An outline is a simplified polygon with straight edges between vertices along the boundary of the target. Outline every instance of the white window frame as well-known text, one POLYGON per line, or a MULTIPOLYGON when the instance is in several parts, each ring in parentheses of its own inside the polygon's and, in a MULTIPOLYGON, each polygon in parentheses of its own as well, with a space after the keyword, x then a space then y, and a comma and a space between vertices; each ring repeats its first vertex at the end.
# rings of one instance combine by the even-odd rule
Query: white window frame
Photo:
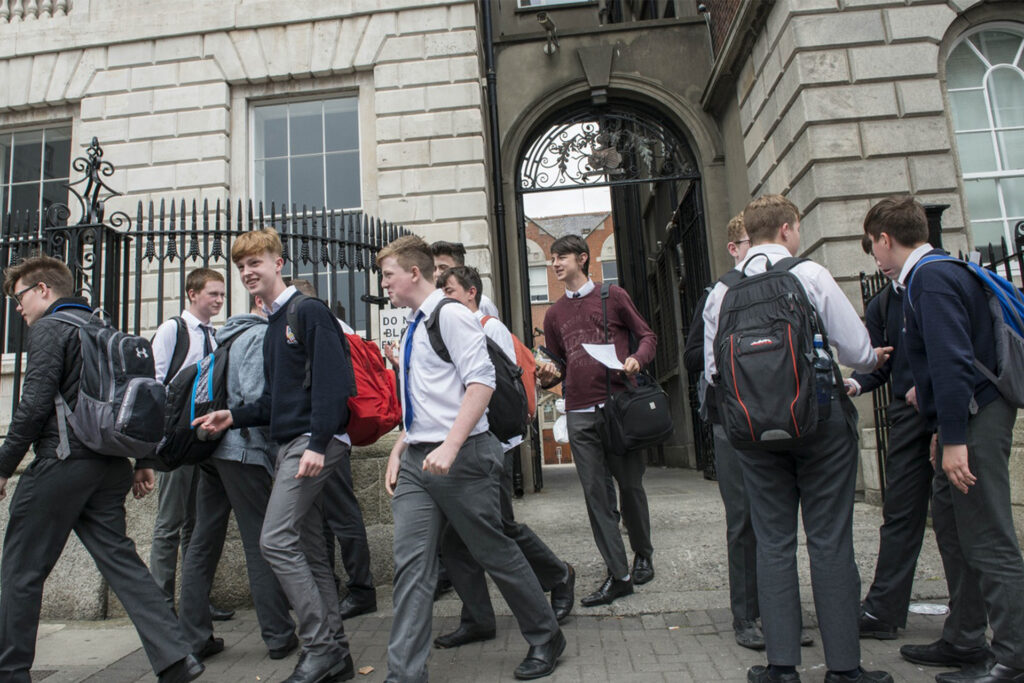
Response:
MULTIPOLYGON (((4 197, 3 190, 8 189, 6 200, 0 207, 0 213, 5 219, 9 215, 14 185, 25 185, 36 184, 39 188, 39 194, 36 206, 37 215, 42 219, 43 189, 45 183, 62 181, 66 184, 70 183, 71 165, 75 157, 74 128, 72 121, 48 121, 30 125, 7 128, 0 130, 0 139, 6 138, 9 144, 15 134, 24 133, 42 132, 43 138, 40 143, 44 148, 40 158, 40 177, 32 181, 20 181, 15 183, 13 179, 13 146, 9 148, 8 166, 6 170, 8 177, 8 182, 3 182, 4 169, 0 169, 0 200, 4 197), (69 137, 68 166, 63 176, 48 179, 44 178, 45 168, 44 157, 47 131, 66 128, 69 137)), ((65 192, 62 199, 66 204, 67 198, 67 192, 65 192)))
POLYGON ((530 289, 530 300, 531 304, 546 303, 550 301, 550 291, 548 279, 547 267, 545 263, 536 264, 528 264, 529 272, 528 278, 530 289), (540 292, 535 293, 535 289, 539 290, 542 284, 535 282, 534 273, 537 268, 543 273, 543 298, 540 298, 540 292))
MULTIPOLYGON (((955 145, 959 153, 959 143, 956 136, 960 134, 979 133, 989 133, 996 167, 993 171, 965 172, 961 169, 962 180, 966 183, 973 180, 994 180, 1001 219, 985 219, 981 221, 971 221, 970 232, 972 244, 976 247, 988 246, 974 241, 974 222, 1002 223, 1002 233, 1009 249, 1013 250, 1013 228, 1024 216, 1009 217, 1002 180, 1008 178, 1024 178, 1024 168, 1006 170, 998 141, 997 132, 1024 130, 1024 125, 998 128, 995 121, 988 89, 991 76, 997 69, 1015 70, 1021 77, 1024 88, 1024 65, 1020 62, 1024 54, 1024 26, 1003 22, 982 25, 964 33, 950 51, 950 55, 965 44, 984 64, 988 65, 980 86, 956 88, 949 88, 947 70, 947 93, 982 91, 989 126, 984 128, 957 129, 953 113, 953 101, 950 97, 950 113, 955 145), (991 31, 1001 31, 1017 35, 1021 41, 1012 64, 991 65, 978 48, 969 39, 979 34, 991 31)), ((964 199, 969 217, 971 208, 967 201, 966 190, 964 199)))
MULTIPOLYGON (((357 135, 359 146, 356 152, 357 160, 356 166, 359 170, 359 206, 351 207, 326 207, 330 210, 343 210, 347 213, 363 212, 366 198, 366 189, 363 182, 362 105, 358 90, 309 94, 301 97, 279 97, 255 99, 249 100, 247 117, 248 127, 247 145, 248 151, 248 180, 249 196, 255 199, 256 193, 256 109, 267 106, 299 104, 306 102, 322 102, 339 99, 352 99, 356 101, 356 118, 359 128, 357 135)), ((325 206, 308 208, 325 209, 327 200, 326 143, 321 137, 321 155, 324 166, 323 170, 325 206)), ((279 211, 277 215, 286 216, 291 214, 291 172, 289 163, 289 193, 288 204, 285 211, 279 211)), ((291 137, 285 136, 288 153, 285 158, 290 159, 295 158, 290 154, 291 137)), ((263 206, 265 211, 269 211, 269 202, 263 206)), ((288 120, 290 125, 291 116, 288 120)))

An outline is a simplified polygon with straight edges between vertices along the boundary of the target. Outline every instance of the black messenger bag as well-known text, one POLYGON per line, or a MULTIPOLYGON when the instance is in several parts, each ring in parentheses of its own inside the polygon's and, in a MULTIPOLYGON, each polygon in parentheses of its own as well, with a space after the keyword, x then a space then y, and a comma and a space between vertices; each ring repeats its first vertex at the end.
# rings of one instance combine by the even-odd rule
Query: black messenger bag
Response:
MULTIPOLYGON (((610 389, 610 376, 606 371, 608 390, 608 399, 600 410, 606 439, 611 450, 620 455, 662 444, 672 435, 674 428, 668 396, 651 376, 642 372, 638 374, 633 384, 623 391, 612 393, 610 389)), ((605 338, 606 344, 609 340, 609 333, 607 313, 607 300, 611 286, 603 283, 601 291, 605 338)))

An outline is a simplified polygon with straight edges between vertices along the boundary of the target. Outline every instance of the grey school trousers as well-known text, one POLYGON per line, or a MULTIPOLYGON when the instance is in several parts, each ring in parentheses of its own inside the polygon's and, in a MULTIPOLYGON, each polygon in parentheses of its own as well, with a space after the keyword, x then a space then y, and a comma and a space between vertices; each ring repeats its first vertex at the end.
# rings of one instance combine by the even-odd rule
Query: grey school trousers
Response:
POLYGON ((158 501, 150 557, 150 570, 157 583, 167 596, 170 606, 174 606, 176 576, 180 547, 182 561, 186 555, 195 523, 195 514, 198 471, 194 465, 185 465, 169 472, 156 472, 158 501))
POLYGON ((757 543, 751 519, 750 508, 739 453, 727 439, 723 427, 719 424, 713 424, 716 469, 720 493, 726 513, 726 531, 730 603, 734 621, 753 621, 759 617, 759 608, 757 588, 757 543))
POLYGON ((800 644, 802 620, 796 557, 798 512, 802 511, 810 565, 813 596, 828 670, 848 671, 860 666, 859 628, 860 581, 852 541, 852 518, 858 458, 854 411, 846 396, 833 400, 829 418, 820 422, 810 443, 788 451, 739 450, 757 544, 757 580, 760 609, 768 664, 796 666, 801 663, 800 644))
POLYGON ((316 477, 296 478, 302 454, 308 445, 309 437, 301 436, 281 446, 278 452, 275 480, 266 511, 260 542, 261 551, 276 576, 296 615, 297 631, 305 650, 317 655, 335 654, 340 649, 342 655, 348 654, 348 643, 339 613, 337 592, 323 542, 323 518, 321 493, 327 479, 331 477, 340 459, 348 457, 350 446, 332 438, 324 455, 324 467, 316 477))
MULTIPOLYGON (((441 539, 441 559, 447 570, 452 583, 462 601, 461 623, 466 626, 490 630, 495 628, 495 616, 489 595, 483 568, 473 557, 466 544, 451 525, 446 525, 441 539)), ((500 499, 501 524, 504 534, 516 543, 544 591, 548 592, 567 579, 567 566, 527 525, 516 522, 514 516, 512 484, 512 469, 513 449, 504 453, 504 465, 501 476, 500 499)))
POLYGON ((653 553, 648 502, 643 485, 643 477, 646 466, 642 455, 615 453, 607 451, 602 431, 600 411, 590 412, 571 412, 567 414, 568 433, 574 462, 582 485, 588 514, 596 544, 610 574, 617 579, 626 578, 630 570, 615 511, 615 502, 609 483, 609 476, 618 484, 621 519, 626 528, 632 550, 637 554, 651 559, 653 553))
POLYGON ((969 468, 978 480, 966 495, 951 486, 941 469, 941 449, 938 455, 933 501, 933 521, 950 591, 951 612, 944 625, 943 638, 952 643, 971 646, 984 644, 984 620, 978 606, 982 604, 993 632, 992 648, 999 663, 1017 669, 1024 669, 1024 566, 1013 521, 1008 460, 1017 410, 1000 397, 980 410, 968 423, 967 440, 969 468))
POLYGON ((273 483, 270 473, 263 466, 216 458, 212 458, 195 467, 201 472, 197 495, 197 522, 187 553, 183 561, 182 582, 179 610, 181 626, 194 651, 199 651, 213 634, 213 626, 209 606, 209 596, 218 560, 224 544, 230 514, 233 510, 243 545, 250 590, 264 641, 269 649, 284 647, 294 632, 295 626, 289 614, 289 603, 270 567, 260 553, 259 540, 273 483))
POLYGON ((434 593, 438 567, 438 549, 444 518, 466 542, 473 557, 494 580, 517 620, 522 634, 530 645, 541 645, 552 639, 559 630, 554 614, 538 581, 515 542, 503 533, 499 503, 503 456, 500 444, 494 436, 488 432, 467 438, 447 475, 434 475, 423 471, 423 459, 439 444, 412 444, 403 454, 392 506, 394 521, 394 615, 388 651, 388 681, 427 682, 427 659, 429 655, 434 593))

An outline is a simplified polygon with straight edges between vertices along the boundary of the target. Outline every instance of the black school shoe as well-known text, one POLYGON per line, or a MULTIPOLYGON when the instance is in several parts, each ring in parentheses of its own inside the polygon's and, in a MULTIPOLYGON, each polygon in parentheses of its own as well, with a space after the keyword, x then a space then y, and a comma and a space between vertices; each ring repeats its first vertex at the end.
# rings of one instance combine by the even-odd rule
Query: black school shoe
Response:
POLYGON ((954 645, 943 639, 939 639, 933 643, 921 645, 910 644, 902 646, 899 651, 901 656, 906 660, 913 663, 927 666, 948 667, 958 667, 985 662, 988 658, 993 657, 993 653, 988 646, 964 647, 954 645))
POLYGON ((159 673, 158 678, 158 683, 188 683, 196 679, 201 676, 205 669, 204 665, 193 655, 189 655, 184 658, 176 662, 159 673))
POLYGON ((618 580, 608 576, 604 583, 594 592, 581 599, 581 605, 584 607, 591 607, 606 604, 611 604, 614 600, 627 595, 634 594, 633 583, 631 579, 622 580, 618 580))
POLYGON ((651 558, 645 557, 639 554, 635 555, 630 577, 634 585, 639 586, 647 583, 654 579, 655 573, 651 558))
POLYGON ((575 586, 576 574, 572 565, 566 562, 567 572, 567 579, 560 584, 552 588, 550 598, 551 605, 555 615, 557 622, 561 624, 569 615, 575 602, 575 586))
POLYGON ((881 620, 866 612, 862 611, 859 618, 859 638, 874 638, 880 640, 891 640, 897 638, 897 627, 893 625, 881 620))
POLYGON ((553 672, 557 664, 557 658, 565 651, 566 643, 564 635, 560 629, 546 644, 530 647, 526 657, 514 671, 515 678, 521 680, 530 680, 547 676, 553 672))
POLYGON ((893 683, 893 678, 889 673, 882 671, 866 671, 862 668, 858 668, 858 672, 852 676, 837 673, 830 671, 826 673, 825 679, 825 683, 893 683))
POLYGON ((775 676, 771 675, 770 669, 762 665, 757 665, 752 667, 748 670, 747 677, 748 683, 800 683, 801 680, 798 673, 785 673, 775 676))
POLYGON ((998 664, 993 661, 987 665, 966 665, 959 671, 941 673, 935 676, 938 683, 1024 683, 1024 669, 1015 669, 998 664))

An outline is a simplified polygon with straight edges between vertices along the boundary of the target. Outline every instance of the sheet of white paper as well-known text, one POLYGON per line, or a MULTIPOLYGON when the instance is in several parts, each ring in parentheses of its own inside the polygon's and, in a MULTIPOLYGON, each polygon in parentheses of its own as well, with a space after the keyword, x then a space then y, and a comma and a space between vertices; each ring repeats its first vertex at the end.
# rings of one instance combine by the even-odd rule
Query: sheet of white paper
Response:
POLYGON ((582 346, 587 353, 597 360, 603 365, 614 370, 622 370, 624 367, 617 357, 614 344, 594 344, 584 343, 582 346))

